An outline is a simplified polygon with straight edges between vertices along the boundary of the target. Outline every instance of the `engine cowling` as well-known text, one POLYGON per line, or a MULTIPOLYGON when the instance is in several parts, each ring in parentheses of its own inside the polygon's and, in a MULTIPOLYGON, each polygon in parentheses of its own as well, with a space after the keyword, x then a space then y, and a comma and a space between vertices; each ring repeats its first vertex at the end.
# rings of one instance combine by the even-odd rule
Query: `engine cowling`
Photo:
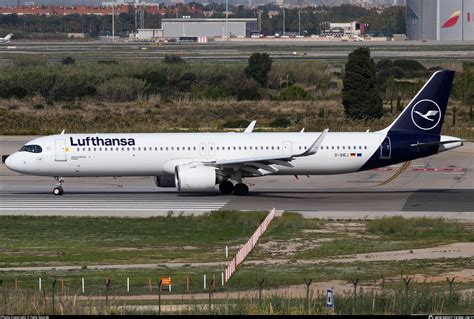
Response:
POLYGON ((175 181, 175 176, 171 175, 165 175, 161 176, 154 176, 155 184, 158 187, 166 188, 170 187, 174 187, 176 186, 175 181))
POLYGON ((184 165, 179 165, 175 167, 175 181, 176 187, 178 191, 191 191, 208 190, 216 186, 217 181, 216 170, 212 167, 205 166, 200 164, 186 164, 184 165))

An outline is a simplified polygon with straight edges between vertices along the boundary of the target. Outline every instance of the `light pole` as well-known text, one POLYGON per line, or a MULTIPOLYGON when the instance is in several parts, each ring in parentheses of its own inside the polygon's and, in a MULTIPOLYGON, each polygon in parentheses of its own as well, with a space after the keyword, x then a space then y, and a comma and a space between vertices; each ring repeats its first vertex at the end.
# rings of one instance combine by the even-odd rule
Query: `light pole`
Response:
POLYGON ((227 42, 229 37, 228 34, 228 0, 226 0, 226 13, 225 30, 225 34, 226 40, 227 42))
POLYGON ((114 28, 115 30, 114 23, 114 14, 115 16, 114 9, 115 5, 113 4, 112 4, 112 40, 113 44, 115 42, 114 31, 115 31, 114 28))
POLYGON ((298 18, 299 24, 298 22, 299 31, 299 35, 301 35, 301 8, 298 8, 298 18))
POLYGON ((285 35, 285 9, 283 6, 283 26, 282 35, 285 35))

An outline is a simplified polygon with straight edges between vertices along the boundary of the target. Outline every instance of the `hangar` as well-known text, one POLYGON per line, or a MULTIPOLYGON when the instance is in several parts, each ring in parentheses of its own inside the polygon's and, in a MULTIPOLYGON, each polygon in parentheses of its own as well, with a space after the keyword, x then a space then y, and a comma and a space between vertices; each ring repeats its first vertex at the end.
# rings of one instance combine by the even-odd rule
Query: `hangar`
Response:
POLYGON ((223 18, 214 19, 198 18, 173 18, 171 19, 163 19, 162 22, 163 36, 166 38, 193 37, 206 37, 210 38, 219 37, 243 37, 250 36, 251 33, 257 30, 257 18, 232 18, 227 19, 223 18))
POLYGON ((409 40, 435 40, 439 41, 456 40, 474 40, 474 0, 407 0, 406 31, 409 40))

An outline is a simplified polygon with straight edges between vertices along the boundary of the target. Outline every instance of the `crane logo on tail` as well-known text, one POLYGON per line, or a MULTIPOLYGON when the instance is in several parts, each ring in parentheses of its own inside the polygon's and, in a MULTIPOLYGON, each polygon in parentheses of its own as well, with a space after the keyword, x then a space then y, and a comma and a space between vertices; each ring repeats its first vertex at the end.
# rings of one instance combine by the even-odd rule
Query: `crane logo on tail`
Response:
POLYGON ((415 126, 422 130, 428 131, 436 127, 440 123, 441 119, 441 110, 439 106, 433 101, 428 99, 424 99, 415 104, 416 105, 412 108, 411 117, 413 122, 415 126))

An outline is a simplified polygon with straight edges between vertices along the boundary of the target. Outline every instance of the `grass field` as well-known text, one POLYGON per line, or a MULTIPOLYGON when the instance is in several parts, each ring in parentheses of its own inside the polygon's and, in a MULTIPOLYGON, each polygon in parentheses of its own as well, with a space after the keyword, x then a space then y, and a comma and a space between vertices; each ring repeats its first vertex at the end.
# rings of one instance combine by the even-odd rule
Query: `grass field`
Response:
POLYGON ((134 263, 158 263, 166 261, 203 261, 207 262, 221 260, 226 244, 233 250, 246 241, 265 216, 265 212, 214 212, 205 216, 193 217, 185 216, 149 218, 145 219, 119 218, 72 218, 50 217, 0 217, 0 232, 1 236, 0 251, 0 266, 53 265, 80 265, 134 263))

